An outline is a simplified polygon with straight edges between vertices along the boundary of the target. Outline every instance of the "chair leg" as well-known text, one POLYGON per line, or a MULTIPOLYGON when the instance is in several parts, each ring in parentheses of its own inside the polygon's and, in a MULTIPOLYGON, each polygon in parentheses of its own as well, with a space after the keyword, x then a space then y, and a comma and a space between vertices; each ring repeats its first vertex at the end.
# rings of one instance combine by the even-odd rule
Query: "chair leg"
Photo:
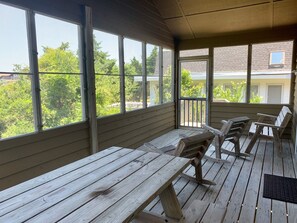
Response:
POLYGON ((260 134, 263 129, 263 126, 259 126, 259 128, 258 126, 250 141, 248 146, 247 147, 245 151, 245 153, 250 154, 251 151, 254 145, 260 134))
POLYGON ((194 166, 195 170, 195 178, 191 176, 190 176, 187 174, 183 173, 180 175, 188 180, 192 181, 199 184, 216 185, 216 183, 212 181, 204 179, 203 178, 202 171, 202 167, 200 162, 198 161, 200 163, 195 163, 195 161, 193 161, 192 165, 194 166))
POLYGON ((273 132, 273 136, 274 142, 278 151, 281 153, 282 153, 282 147, 280 138, 277 130, 273 128, 272 130, 273 132))
POLYGON ((221 159, 217 158, 209 157, 211 156, 204 155, 204 157, 203 158, 213 162, 220 163, 230 163, 230 161, 228 160, 221 159))
POLYGON ((215 182, 209 180, 203 179, 202 174, 202 168, 201 163, 200 161, 198 165, 195 165, 195 173, 196 181, 201 184, 216 185, 216 183, 213 183, 215 182))
POLYGON ((216 158, 221 160, 221 146, 220 139, 217 135, 214 140, 215 140, 215 148, 216 158))
POLYGON ((240 150, 240 144, 239 139, 236 139, 229 142, 232 142, 234 144, 235 148, 235 152, 230 151, 225 149, 221 149, 222 153, 225 153, 232 156, 241 157, 249 157, 250 155, 246 153, 241 153, 240 150))

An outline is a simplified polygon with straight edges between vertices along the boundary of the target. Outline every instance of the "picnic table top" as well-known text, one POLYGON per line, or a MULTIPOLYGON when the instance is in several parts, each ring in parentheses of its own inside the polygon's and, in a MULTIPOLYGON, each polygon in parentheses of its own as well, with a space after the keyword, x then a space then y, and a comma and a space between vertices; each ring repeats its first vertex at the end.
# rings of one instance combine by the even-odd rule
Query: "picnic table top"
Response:
POLYGON ((154 198, 164 191, 181 172, 190 164, 190 160, 185 158, 175 157, 168 155, 141 151, 118 147, 112 147, 70 164, 0 192, 0 222, 21 222, 25 221, 38 222, 54 222, 58 221, 65 222, 128 222, 144 209, 154 198))

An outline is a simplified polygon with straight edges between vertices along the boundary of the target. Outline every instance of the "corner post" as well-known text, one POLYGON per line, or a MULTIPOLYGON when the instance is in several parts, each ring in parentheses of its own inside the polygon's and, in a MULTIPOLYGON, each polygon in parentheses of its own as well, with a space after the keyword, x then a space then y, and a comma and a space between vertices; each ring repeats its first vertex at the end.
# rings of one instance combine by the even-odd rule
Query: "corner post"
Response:
POLYGON ((83 45, 84 63, 83 70, 85 86, 86 86, 86 95, 87 119, 89 123, 90 135, 90 149, 92 154, 93 154, 99 151, 98 144, 97 118, 96 114, 95 83, 94 57, 93 48, 93 42, 92 19, 92 12, 90 7, 84 6, 83 15, 84 13, 84 21, 83 25, 84 27, 84 31, 82 37, 83 45))

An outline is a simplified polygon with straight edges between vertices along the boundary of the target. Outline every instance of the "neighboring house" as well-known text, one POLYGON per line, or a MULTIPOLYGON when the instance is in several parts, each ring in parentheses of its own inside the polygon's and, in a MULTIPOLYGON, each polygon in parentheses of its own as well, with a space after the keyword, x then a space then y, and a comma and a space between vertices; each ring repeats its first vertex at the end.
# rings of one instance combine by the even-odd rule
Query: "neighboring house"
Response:
MULTIPOLYGON (((292 55, 293 41, 289 41, 287 42, 281 42, 261 44, 255 44, 252 48, 251 87, 251 96, 258 96, 262 99, 260 103, 283 104, 289 103, 290 96, 292 55)), ((247 50, 248 46, 238 46, 234 47, 214 48, 214 88, 219 85, 223 86, 223 89, 232 88, 231 83, 232 82, 238 83, 247 81, 247 59, 248 55, 247 50)), ((194 82, 195 83, 201 82, 205 83, 206 79, 206 62, 182 62, 182 68, 189 71, 194 82)), ((149 76, 148 81, 150 85, 151 102, 155 94, 154 89, 159 89, 155 86, 159 84, 158 69, 159 64, 157 62, 156 67, 155 76, 149 76)), ((163 60, 164 66, 168 66, 170 63, 170 58, 166 56, 166 52, 164 52, 163 60)), ((193 50, 188 52, 183 50, 182 57, 186 57, 191 54, 193 54, 193 50)), ((222 101, 222 99, 214 98, 214 101, 222 101)), ((204 52, 208 55, 208 50, 204 52)), ((243 96, 246 92, 242 92, 243 96)))

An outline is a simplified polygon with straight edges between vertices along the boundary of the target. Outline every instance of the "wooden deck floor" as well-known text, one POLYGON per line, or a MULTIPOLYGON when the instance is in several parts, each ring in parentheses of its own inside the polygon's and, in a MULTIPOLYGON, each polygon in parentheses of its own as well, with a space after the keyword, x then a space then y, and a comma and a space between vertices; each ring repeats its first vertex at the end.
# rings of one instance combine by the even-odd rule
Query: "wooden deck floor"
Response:
MULTIPOLYGON (((204 178, 217 182, 215 186, 208 186, 198 185, 183 178, 179 177, 174 182, 174 187, 181 205, 185 211, 191 205, 193 201, 200 200, 205 202, 214 203, 221 207, 226 207, 226 213, 223 221, 228 223, 235 222, 255 222, 264 223, 268 222, 283 223, 287 222, 292 223, 297 223, 297 204, 288 203, 269 199, 262 197, 263 183, 263 179, 264 173, 296 178, 297 162, 294 153, 294 148, 292 142, 288 140, 282 140, 283 150, 281 155, 274 147, 273 142, 262 139, 257 141, 252 151, 252 155, 248 159, 237 158, 230 156, 222 156, 231 162, 223 164, 208 161, 204 161, 203 168, 204 178)), ((159 148, 168 145, 176 145, 180 138, 180 134, 190 135, 197 134, 197 131, 180 129, 172 131, 162 136, 151 141, 152 144, 159 148)), ((163 214, 162 206, 159 200, 155 199, 145 210, 158 214, 163 214)), ((244 136, 241 139, 241 147, 244 151, 250 139, 244 136)), ((214 156, 214 148, 209 148, 208 154, 214 156)), ((232 150, 232 144, 226 144, 225 147, 232 150)), ((193 168, 189 168, 187 171, 194 174, 193 168)))

